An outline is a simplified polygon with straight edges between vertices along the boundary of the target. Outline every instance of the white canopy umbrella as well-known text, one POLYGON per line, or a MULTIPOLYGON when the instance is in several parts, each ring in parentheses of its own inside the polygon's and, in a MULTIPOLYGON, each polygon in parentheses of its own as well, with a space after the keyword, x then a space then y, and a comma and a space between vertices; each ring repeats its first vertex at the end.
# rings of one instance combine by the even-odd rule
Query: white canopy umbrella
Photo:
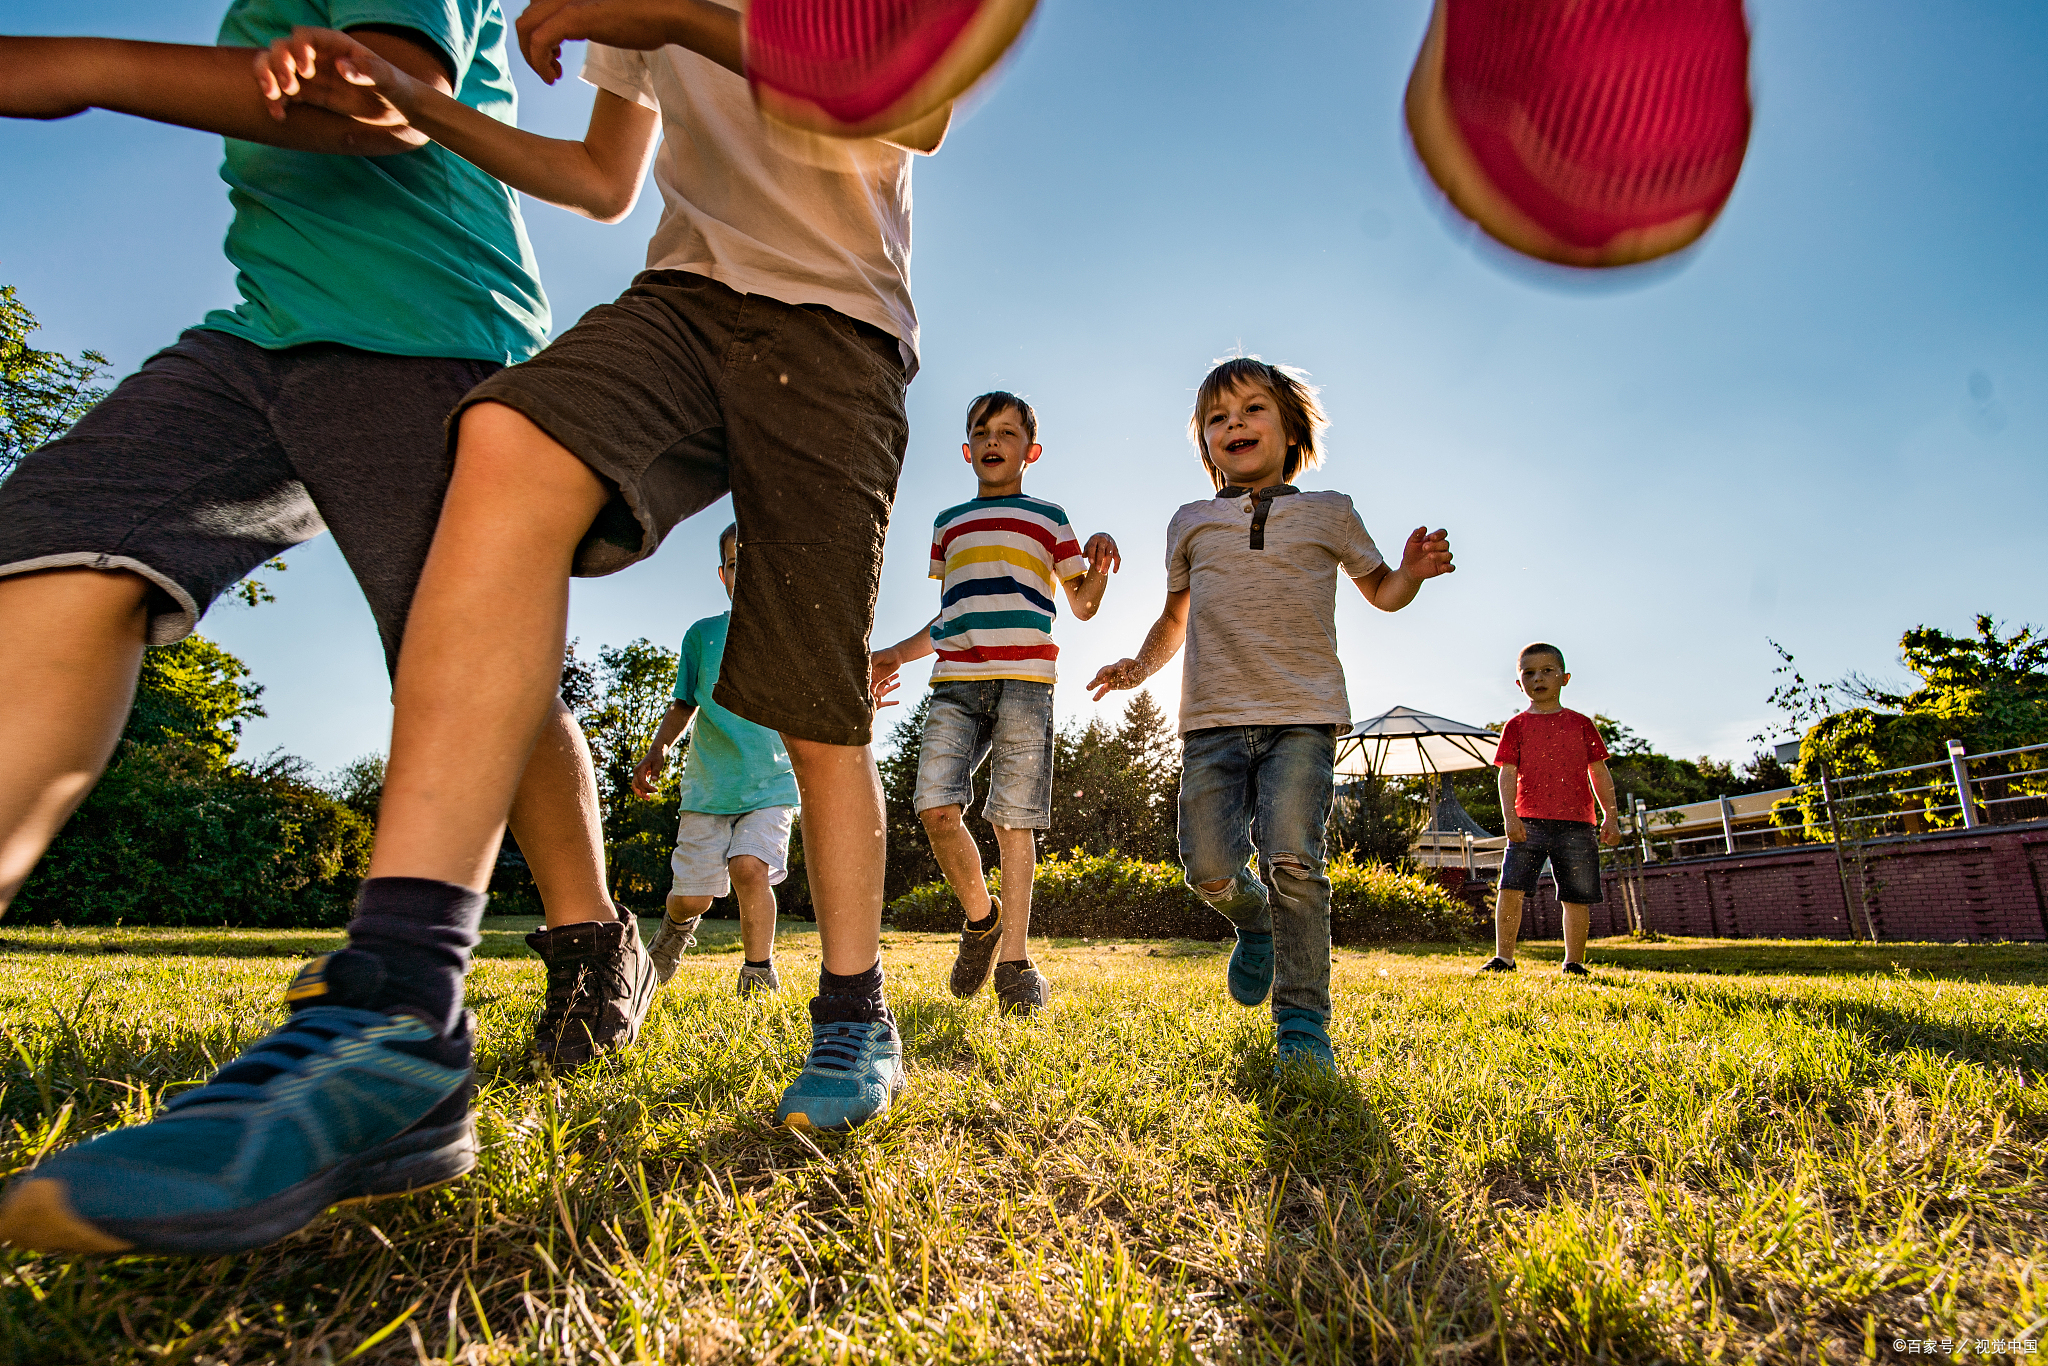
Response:
POLYGON ((1492 767, 1499 735, 1482 727, 1438 717, 1406 706, 1398 706, 1359 722, 1339 737, 1336 774, 1353 777, 1379 776, 1383 777, 1434 776, 1444 773, 1492 767))

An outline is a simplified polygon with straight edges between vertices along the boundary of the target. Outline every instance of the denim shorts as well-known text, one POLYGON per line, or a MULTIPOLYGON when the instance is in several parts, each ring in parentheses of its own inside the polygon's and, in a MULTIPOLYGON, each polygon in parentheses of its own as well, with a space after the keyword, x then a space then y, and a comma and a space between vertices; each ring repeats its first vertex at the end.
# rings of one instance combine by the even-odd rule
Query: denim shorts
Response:
POLYGON ((1014 829, 1046 829, 1050 824, 1053 757, 1053 686, 1047 683, 1008 679, 941 682, 933 686, 921 744, 913 807, 918 812, 956 804, 964 809, 973 801, 973 774, 986 759, 990 765, 989 791, 981 813, 991 824, 1014 829))
POLYGON ((1547 860, 1557 884, 1559 902, 1582 905, 1598 904, 1604 900, 1600 863, 1600 849, 1595 826, 1588 822, 1526 818, 1522 819, 1530 838, 1526 842, 1510 843, 1503 862, 1499 886, 1503 890, 1531 893, 1547 860))

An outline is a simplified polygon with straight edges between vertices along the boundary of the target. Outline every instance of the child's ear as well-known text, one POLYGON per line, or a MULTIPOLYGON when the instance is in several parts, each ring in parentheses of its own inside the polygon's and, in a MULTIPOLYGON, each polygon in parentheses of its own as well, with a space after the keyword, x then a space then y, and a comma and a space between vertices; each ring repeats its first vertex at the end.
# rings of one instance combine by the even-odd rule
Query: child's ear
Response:
POLYGON ((1024 463, 1028 465, 1036 462, 1042 454, 1042 446, 1034 442, 1028 449, 1024 457, 1024 463))
POLYGON ((972 465, 974 462, 971 443, 963 442, 961 449, 963 461, 972 465))

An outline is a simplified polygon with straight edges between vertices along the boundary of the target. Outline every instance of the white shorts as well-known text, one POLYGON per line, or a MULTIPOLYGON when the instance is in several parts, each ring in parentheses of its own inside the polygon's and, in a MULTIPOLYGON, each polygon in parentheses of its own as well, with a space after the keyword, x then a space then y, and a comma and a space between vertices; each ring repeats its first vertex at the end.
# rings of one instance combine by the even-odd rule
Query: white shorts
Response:
POLYGON ((682 811, 671 866, 673 881, 669 895, 688 897, 722 897, 730 892, 729 860, 744 854, 758 859, 768 866, 771 887, 786 880, 790 837, 797 806, 776 806, 738 814, 726 814, 682 811))

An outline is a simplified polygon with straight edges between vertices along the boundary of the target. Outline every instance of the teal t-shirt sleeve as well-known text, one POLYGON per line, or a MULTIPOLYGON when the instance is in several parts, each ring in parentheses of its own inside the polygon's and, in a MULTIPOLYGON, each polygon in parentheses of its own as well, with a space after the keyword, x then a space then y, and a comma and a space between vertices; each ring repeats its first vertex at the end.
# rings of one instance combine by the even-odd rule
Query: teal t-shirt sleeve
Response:
POLYGON ((694 625, 685 635, 679 651, 677 675, 674 693, 676 700, 688 706, 699 706, 696 693, 701 653, 702 635, 694 625))
POLYGON ((439 46, 455 74, 465 72, 475 55, 483 17, 483 5, 472 0, 328 0, 330 26, 343 31, 366 25, 382 25, 416 30, 439 46))

